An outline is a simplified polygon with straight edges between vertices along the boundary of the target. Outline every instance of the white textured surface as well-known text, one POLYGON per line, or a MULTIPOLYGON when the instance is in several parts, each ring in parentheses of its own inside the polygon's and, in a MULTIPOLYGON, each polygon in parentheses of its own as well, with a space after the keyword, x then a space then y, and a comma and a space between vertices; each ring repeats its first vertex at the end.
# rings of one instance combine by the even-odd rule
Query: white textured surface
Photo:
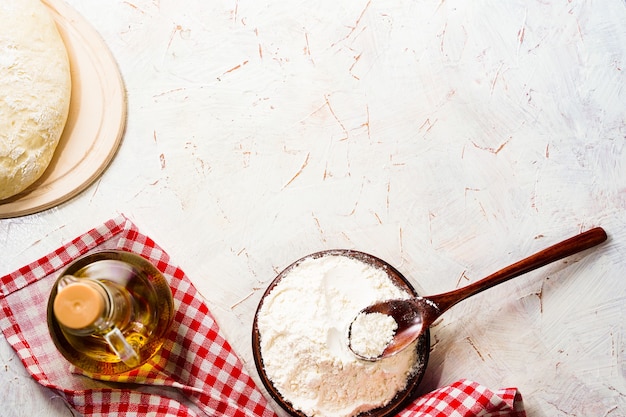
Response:
MULTIPOLYGON (((493 388, 516 386, 521 390, 530 416, 626 416, 626 88, 626 4, 623 0, 542 2, 365 0, 352 2, 116 0, 68 0, 102 35, 118 61, 128 92, 128 126, 120 151, 101 179, 73 200, 40 214, 0 221, 0 274, 10 272, 118 213, 124 213, 165 248, 199 287, 230 341, 256 377, 250 349, 251 322, 260 296, 275 274, 296 259, 323 248, 352 248, 372 253, 395 265, 424 295, 446 291, 475 280, 548 245, 598 224, 606 228, 610 240, 599 248, 528 274, 453 307, 432 330, 432 355, 423 385, 425 391, 466 376, 493 388)), ((0 402, 3 416, 72 415, 62 402, 30 380, 4 339, 0 343, 0 402)))

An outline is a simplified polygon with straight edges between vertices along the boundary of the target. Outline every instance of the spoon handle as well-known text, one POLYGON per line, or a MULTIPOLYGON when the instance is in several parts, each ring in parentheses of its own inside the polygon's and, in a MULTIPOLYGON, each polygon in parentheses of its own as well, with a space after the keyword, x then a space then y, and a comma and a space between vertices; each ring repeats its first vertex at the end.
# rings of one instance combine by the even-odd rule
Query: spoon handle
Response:
POLYGON ((471 296, 511 279, 566 257, 590 248, 603 242, 608 238, 606 233, 601 227, 597 227, 553 245, 543 250, 498 271, 478 281, 459 289, 437 295, 425 297, 437 305, 440 314, 459 302, 471 296))

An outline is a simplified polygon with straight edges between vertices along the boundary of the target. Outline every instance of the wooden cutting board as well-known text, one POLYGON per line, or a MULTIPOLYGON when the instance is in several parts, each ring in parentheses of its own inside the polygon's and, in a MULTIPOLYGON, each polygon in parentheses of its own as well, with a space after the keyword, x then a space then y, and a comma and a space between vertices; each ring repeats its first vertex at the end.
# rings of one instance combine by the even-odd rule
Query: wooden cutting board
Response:
POLYGON ((105 170, 113 158, 120 144, 126 124, 126 96, 123 82, 116 63, 107 46, 92 26, 77 12, 61 0, 41 0, 49 9, 54 18, 67 49, 71 68, 72 89, 68 119, 59 143, 50 165, 39 180, 23 192, 11 198, 0 201, 0 218, 16 217, 41 211, 57 205, 72 198, 96 180, 105 170))

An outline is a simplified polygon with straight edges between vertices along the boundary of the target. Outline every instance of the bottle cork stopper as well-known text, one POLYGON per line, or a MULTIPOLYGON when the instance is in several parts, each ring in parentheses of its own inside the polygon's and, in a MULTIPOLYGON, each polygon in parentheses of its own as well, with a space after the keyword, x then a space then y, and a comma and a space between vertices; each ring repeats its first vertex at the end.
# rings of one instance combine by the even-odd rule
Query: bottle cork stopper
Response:
POLYGON ((77 282, 68 285, 59 291, 54 301, 53 308, 54 314, 60 324, 68 328, 75 329, 81 329, 93 325, 96 320, 102 315, 104 308, 104 301, 102 296, 96 288, 86 283, 77 282))

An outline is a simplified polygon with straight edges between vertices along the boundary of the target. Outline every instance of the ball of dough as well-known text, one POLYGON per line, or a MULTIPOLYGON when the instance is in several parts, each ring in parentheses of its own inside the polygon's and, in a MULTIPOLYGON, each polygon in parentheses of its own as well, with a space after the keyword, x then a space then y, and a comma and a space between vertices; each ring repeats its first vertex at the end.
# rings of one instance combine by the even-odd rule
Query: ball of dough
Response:
POLYGON ((70 67, 67 51, 50 12, 39 0, 0 0, 0 200, 16 195, 35 182, 43 173, 49 165, 60 138, 68 116, 71 91, 70 67))

